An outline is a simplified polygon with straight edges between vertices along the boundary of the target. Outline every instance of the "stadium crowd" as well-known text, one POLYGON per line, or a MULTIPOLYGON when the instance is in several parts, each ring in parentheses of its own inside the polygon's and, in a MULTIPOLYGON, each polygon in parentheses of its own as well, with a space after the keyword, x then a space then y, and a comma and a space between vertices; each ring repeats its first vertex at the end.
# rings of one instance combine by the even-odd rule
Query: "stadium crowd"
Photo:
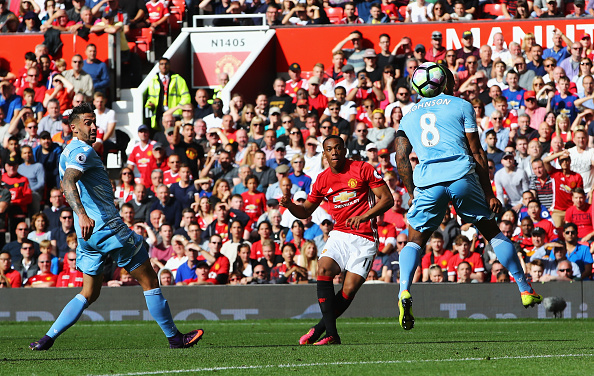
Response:
MULTIPOLYGON (((400 121, 419 99, 410 82, 413 71, 425 61, 439 62, 456 74, 456 95, 473 103, 484 149, 488 153, 492 187, 507 210, 500 216, 500 230, 514 241, 531 281, 591 279, 594 232, 591 207, 594 158, 594 94, 591 34, 579 35, 575 42, 556 29, 553 48, 543 49, 529 33, 521 43, 505 41, 502 34, 495 35, 492 46, 473 47, 473 32, 463 32, 459 50, 446 50, 441 32, 433 32, 430 43, 414 45, 410 37, 402 37, 394 47, 390 35, 380 35, 376 48, 362 48, 363 35, 356 30, 337 43, 327 58, 330 64, 316 63, 309 79, 303 78, 299 61, 289 65, 289 81, 277 77, 269 91, 254 95, 256 103, 247 103, 242 94, 235 93, 227 104, 217 95, 230 78, 221 73, 218 91, 197 90, 193 98, 183 77, 171 71, 168 59, 158 60, 159 72, 148 87, 146 107, 154 114, 148 123, 137 126, 137 138, 131 141, 117 127, 114 111, 107 107, 108 70, 96 57, 96 47, 89 43, 84 56, 76 55, 69 61, 52 58, 46 45, 39 45, 25 55, 24 66, 15 72, 0 71, 0 128, 2 176, 0 190, 0 231, 12 234, 0 253, 0 287, 82 287, 82 275, 76 268, 74 217, 59 188, 58 160, 62 149, 73 137, 66 120, 69 109, 85 101, 95 105, 99 139, 93 146, 106 163, 108 154, 134 146, 113 184, 115 198, 124 222, 143 237, 162 285, 304 283, 316 280, 317 256, 322 250, 334 223, 322 204, 311 217, 300 221, 279 205, 280 196, 290 193, 297 204, 304 202, 319 173, 328 165, 321 155, 321 142, 330 134, 344 138, 350 158, 368 161, 382 175, 393 194, 395 206, 378 219, 379 249, 369 281, 398 282, 398 253, 406 243, 406 214, 409 196, 398 176, 393 153, 393 140, 400 121)), ((414 280, 420 282, 510 282, 510 277, 472 225, 461 222, 454 212, 449 212, 431 239, 414 280)), ((73 1, 65 11, 52 0, 45 0, 45 16, 34 2, 21 2, 24 33, 34 25, 71 32, 87 27, 92 32, 114 31, 91 20, 101 15, 122 18, 122 26, 159 28, 162 23, 145 21, 146 12, 118 0, 91 2, 73 1)), ((469 19, 479 7, 478 1, 426 3, 422 0, 407 5, 406 16, 396 11, 398 3, 343 3, 345 23, 382 22, 469 19)), ((248 12, 249 6, 260 11, 275 10, 274 23, 308 24, 323 16, 323 5, 308 0, 305 6, 284 0, 282 10, 275 4, 202 1, 197 8, 216 13, 248 12)), ((106 286, 133 286, 131 275, 111 262, 105 270, 106 286)), ((536 17, 557 16, 563 2, 536 2, 532 10, 536 17)), ((509 15, 524 19, 526 3, 504 2, 509 15)), ((0 30, 13 31, 5 3, 0 0, 0 30)), ((584 2, 574 1, 577 17, 583 12, 584 2)), ((419 161, 413 151, 409 159, 414 168, 419 161)), ((135 6, 161 4, 161 0, 135 6)))

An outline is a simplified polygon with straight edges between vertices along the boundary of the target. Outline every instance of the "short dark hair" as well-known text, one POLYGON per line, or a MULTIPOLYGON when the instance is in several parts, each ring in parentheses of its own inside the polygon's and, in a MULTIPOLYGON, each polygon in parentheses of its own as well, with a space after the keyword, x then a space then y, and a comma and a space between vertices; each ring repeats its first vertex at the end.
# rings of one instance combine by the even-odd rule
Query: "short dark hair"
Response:
POLYGON ((571 227, 572 229, 573 227, 576 231, 578 230, 578 226, 574 223, 570 222, 568 222, 564 224, 563 227, 564 230, 571 227))
POLYGON ((72 208, 68 207, 64 207, 66 208, 61 209, 60 214, 61 217, 62 213, 68 212, 72 214, 73 212, 72 208))
POLYGON ((338 141, 344 148, 345 144, 344 146, 344 140, 340 137, 337 135, 330 135, 324 139, 323 144, 323 145, 328 141, 334 139, 338 141))
POLYGON ((90 113, 94 115, 94 111, 90 104, 84 102, 79 105, 73 108, 72 112, 70 114, 68 119, 68 123, 71 125, 79 119, 81 115, 90 113))
POLYGON ((37 61, 37 58, 34 52, 27 52, 25 55, 25 60, 33 61, 37 61))

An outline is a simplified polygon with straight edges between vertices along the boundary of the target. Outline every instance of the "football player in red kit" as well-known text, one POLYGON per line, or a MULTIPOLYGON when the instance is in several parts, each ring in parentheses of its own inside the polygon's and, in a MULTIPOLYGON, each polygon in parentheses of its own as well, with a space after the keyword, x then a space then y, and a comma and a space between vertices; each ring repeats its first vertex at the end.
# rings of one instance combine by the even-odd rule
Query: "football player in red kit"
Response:
POLYGON ((280 204, 288 209, 295 217, 303 219, 309 217, 325 198, 330 203, 329 212, 335 221, 334 229, 330 232, 328 241, 320 253, 318 264, 317 295, 323 318, 300 339, 300 344, 328 345, 341 343, 336 326, 336 319, 347 309, 358 290, 365 281, 377 251, 377 230, 374 218, 383 213, 393 206, 393 199, 388 187, 371 165, 365 162, 347 159, 344 142, 339 136, 328 136, 323 143, 323 153, 330 167, 321 173, 312 187, 310 195, 302 206, 292 202, 290 194, 285 194, 281 199, 280 204), (333 282, 334 277, 346 270, 342 288, 335 296, 333 282))

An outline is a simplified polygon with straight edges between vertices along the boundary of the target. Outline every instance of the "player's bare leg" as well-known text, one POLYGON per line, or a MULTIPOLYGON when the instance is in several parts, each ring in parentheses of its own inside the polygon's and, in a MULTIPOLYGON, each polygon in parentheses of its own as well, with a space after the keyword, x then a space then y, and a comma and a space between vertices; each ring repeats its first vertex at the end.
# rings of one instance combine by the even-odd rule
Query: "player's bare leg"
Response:
POLYGON ((522 304, 526 308, 542 303, 542 296, 536 293, 525 277, 525 273, 523 269, 516 251, 510 240, 501 233, 495 221, 485 219, 474 224, 493 248, 497 258, 502 264, 513 276, 521 293, 522 304))
POLYGON ((159 325, 168 339, 170 344, 170 348, 186 348, 194 346, 202 337, 204 331, 200 329, 195 330, 183 335, 177 328, 173 320, 168 303, 163 296, 159 287, 157 275, 153 269, 148 259, 137 268, 130 272, 131 276, 136 279, 144 290, 144 294, 148 309, 152 316, 159 325))
POLYGON ((49 350, 52 346, 56 338, 77 322, 84 310, 91 304, 99 298, 103 280, 103 274, 93 276, 87 274, 83 274, 83 286, 82 291, 71 300, 64 308, 45 336, 39 340, 30 344, 30 349, 38 351, 49 350))
POLYGON ((412 312, 412 297, 410 293, 410 289, 415 272, 420 263, 422 251, 433 231, 428 230, 421 233, 409 226, 408 242, 401 252, 399 257, 400 275, 400 291, 398 296, 399 316, 399 322, 401 327, 406 330, 411 330, 414 326, 414 318, 412 312))

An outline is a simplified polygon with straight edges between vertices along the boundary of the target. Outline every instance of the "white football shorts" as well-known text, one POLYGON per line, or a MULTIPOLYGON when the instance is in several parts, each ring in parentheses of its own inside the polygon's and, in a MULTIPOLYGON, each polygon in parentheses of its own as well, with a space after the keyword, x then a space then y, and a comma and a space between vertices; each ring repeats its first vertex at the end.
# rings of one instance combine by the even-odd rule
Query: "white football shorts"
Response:
POLYGON ((359 275, 366 279, 378 249, 375 242, 360 236, 348 233, 333 230, 329 234, 329 238, 324 247, 319 254, 319 258, 325 257, 329 257, 335 261, 340 267, 342 272, 345 270, 359 275))

